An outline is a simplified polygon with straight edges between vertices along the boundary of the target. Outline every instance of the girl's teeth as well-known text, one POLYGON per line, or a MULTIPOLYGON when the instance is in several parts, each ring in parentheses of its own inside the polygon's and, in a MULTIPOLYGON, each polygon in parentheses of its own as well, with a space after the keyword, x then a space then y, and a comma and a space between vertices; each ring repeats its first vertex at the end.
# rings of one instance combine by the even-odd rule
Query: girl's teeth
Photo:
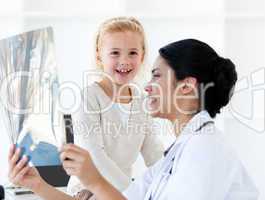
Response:
POLYGON ((130 71, 129 69, 122 69, 117 71, 120 71, 118 72, 126 73, 130 71))

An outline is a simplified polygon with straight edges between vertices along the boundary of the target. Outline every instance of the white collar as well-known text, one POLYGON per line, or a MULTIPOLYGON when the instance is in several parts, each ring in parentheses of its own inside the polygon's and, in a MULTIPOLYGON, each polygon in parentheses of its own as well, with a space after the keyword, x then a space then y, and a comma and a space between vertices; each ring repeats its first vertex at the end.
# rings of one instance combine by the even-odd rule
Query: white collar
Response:
POLYGON ((211 118, 208 112, 204 110, 196 114, 187 124, 184 128, 181 133, 181 135, 192 134, 193 134, 199 131, 202 127, 203 126, 208 122, 212 122, 214 121, 213 118, 211 118))
POLYGON ((199 134, 202 127, 203 127, 209 123, 213 123, 214 120, 210 116, 208 112, 204 110, 196 114, 187 124, 176 139, 174 143, 164 152, 164 156, 166 156, 169 151, 176 145, 184 142, 192 136, 196 134, 199 134))

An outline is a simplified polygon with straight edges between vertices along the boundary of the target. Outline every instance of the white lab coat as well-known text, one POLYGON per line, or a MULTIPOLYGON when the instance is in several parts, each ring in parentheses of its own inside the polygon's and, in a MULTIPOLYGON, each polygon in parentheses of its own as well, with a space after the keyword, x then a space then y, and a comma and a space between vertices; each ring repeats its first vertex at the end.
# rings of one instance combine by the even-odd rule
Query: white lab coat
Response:
POLYGON ((206 200, 254 200, 258 199, 258 192, 250 177, 248 175, 244 167, 237 157, 232 148, 223 140, 222 135, 213 124, 213 120, 206 111, 202 111, 194 116, 184 129, 173 145, 164 157, 153 166, 147 170, 143 177, 134 181, 124 193, 128 200, 206 200))

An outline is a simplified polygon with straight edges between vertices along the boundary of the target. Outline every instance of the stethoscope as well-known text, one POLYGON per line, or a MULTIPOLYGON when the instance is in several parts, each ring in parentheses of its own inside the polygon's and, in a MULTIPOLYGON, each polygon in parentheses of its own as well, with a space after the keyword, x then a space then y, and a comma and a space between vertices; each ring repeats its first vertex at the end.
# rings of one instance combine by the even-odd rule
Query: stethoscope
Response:
MULTIPOLYGON (((153 198, 156 194, 160 194, 161 191, 163 187, 159 187, 163 180, 169 177, 172 173, 175 159, 175 155, 171 158, 170 159, 172 160, 168 160, 171 162, 171 165, 170 165, 165 168, 161 178, 160 178, 158 183, 157 181, 156 187, 150 192, 150 196, 149 196, 148 200, 153 200, 153 198)), ((214 121, 209 121, 205 122, 197 129, 194 131, 196 132, 200 131, 208 125, 210 124, 214 124, 214 121)), ((175 141, 164 153, 164 157, 166 157, 175 144, 175 141)))

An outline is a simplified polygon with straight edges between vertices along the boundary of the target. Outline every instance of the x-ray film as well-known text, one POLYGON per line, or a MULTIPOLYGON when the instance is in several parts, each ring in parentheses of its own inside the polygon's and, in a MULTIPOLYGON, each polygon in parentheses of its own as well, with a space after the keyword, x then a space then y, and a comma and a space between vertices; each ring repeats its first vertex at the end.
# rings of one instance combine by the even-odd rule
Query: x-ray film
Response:
POLYGON ((43 166, 56 165, 60 164, 58 148, 65 140, 64 131, 60 128, 61 118, 57 108, 57 101, 59 84, 58 82, 57 65, 55 57, 55 50, 52 27, 36 30, 17 35, 0 41, 0 63, 1 101, 0 108, 3 113, 2 116, 7 132, 11 142, 22 148, 22 152, 30 158, 31 163, 35 166, 43 166))

